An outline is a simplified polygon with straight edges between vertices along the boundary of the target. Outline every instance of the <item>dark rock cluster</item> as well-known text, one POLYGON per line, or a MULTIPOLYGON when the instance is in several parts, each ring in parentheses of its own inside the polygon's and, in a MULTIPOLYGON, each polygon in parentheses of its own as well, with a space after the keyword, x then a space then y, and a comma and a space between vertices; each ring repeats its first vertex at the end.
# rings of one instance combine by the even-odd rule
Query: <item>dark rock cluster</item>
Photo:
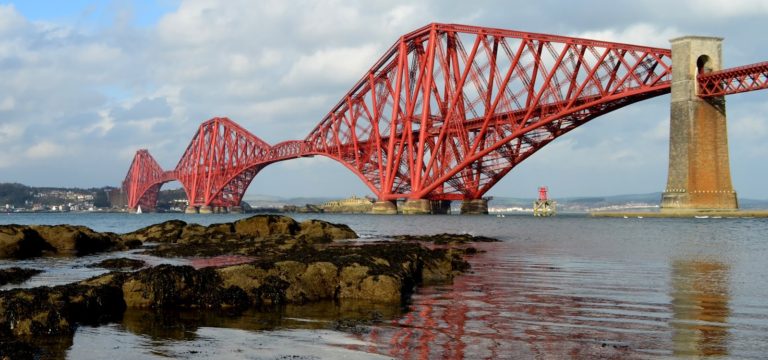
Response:
POLYGON ((140 242, 124 241, 119 234, 106 232, 104 233, 96 232, 86 226, 62 225, 0 225, 0 258, 22 259, 41 256, 61 255, 68 256, 80 256, 107 251, 122 250, 142 245, 140 242))
POLYGON ((34 269, 30 269, 15 267, 10 267, 12 268, 0 269, 0 286, 10 283, 14 284, 18 284, 27 280, 33 276, 38 274, 42 272, 42 270, 34 269))
POLYGON ((46 335, 72 335, 76 325, 108 322, 120 319, 127 308, 160 310, 209 309, 229 314, 242 312, 246 309, 267 309, 277 306, 290 306, 327 301, 339 303, 362 301, 402 306, 416 285, 447 282, 470 266, 463 258, 473 248, 461 246, 427 248, 421 243, 462 244, 471 241, 487 241, 466 236, 443 234, 436 237, 399 237, 395 240, 364 243, 333 241, 358 237, 349 227, 317 220, 299 222, 284 216, 260 215, 230 223, 203 226, 174 220, 154 225, 123 235, 94 232, 90 229, 65 225, 41 227, 12 225, 0 227, 0 242, 4 256, 17 257, 38 256, 46 253, 80 255, 93 252, 129 248, 149 241, 158 245, 145 250, 159 256, 193 256, 248 255, 249 263, 198 269, 188 266, 161 265, 147 268, 144 262, 127 258, 109 259, 92 266, 124 270, 115 271, 74 284, 30 289, 19 289, 0 292, 0 344, 23 355, 28 349, 14 339, 46 335))

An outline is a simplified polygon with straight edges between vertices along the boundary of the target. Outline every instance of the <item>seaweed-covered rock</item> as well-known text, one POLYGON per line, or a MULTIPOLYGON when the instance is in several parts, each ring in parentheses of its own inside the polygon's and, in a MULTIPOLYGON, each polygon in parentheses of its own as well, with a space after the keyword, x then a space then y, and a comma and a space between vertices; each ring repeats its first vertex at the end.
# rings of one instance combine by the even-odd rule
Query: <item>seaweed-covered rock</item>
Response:
POLYGON ((133 270, 141 268, 145 266, 146 262, 137 259, 121 258, 113 258, 111 259, 107 259, 95 264, 88 265, 88 267, 99 267, 107 269, 111 269, 115 270, 122 269, 129 269, 133 270))
POLYGON ((41 256, 45 252, 53 252, 56 250, 42 238, 39 233, 27 226, 11 224, 12 225, 0 225, 0 258, 15 258, 20 259, 41 256))
POLYGON ((23 282, 35 275, 36 275, 44 271, 36 269, 31 269, 16 267, 10 267, 12 268, 0 269, 0 286, 10 283, 14 284, 18 284, 23 282))
POLYGON ((14 225, 0 225, 0 258, 25 258, 48 255, 74 255, 81 256, 106 251, 121 250, 127 248, 118 234, 108 232, 104 233, 96 232, 84 226, 62 225, 36 225, 32 226, 14 225))
POLYGON ((221 287, 222 283, 218 274, 213 269, 207 268, 196 270, 190 266, 161 265, 156 267, 130 274, 124 281, 122 285, 123 296, 127 306, 135 308, 164 308, 168 307, 183 308, 218 308, 243 307, 249 304, 245 291, 221 287))
POLYGON ((498 242, 498 239, 482 236, 476 236, 469 234, 455 234, 441 233, 443 234, 425 235, 396 235, 391 238, 402 241, 411 241, 432 243, 438 245, 454 245, 478 242, 498 242))
POLYGON ((144 242, 175 243, 180 237, 187 224, 186 222, 179 220, 170 220, 165 222, 148 226, 129 233, 123 234, 122 237, 125 241, 136 240, 144 242))
POLYGON ((81 256, 106 251, 121 250, 125 248, 120 238, 117 234, 106 232, 104 233, 96 232, 89 228, 84 226, 64 225, 37 225, 29 227, 38 233, 46 242, 54 247, 58 255, 74 255, 81 256))
POLYGON ((300 229, 299 224, 293 219, 289 217, 276 215, 258 215, 239 220, 234 223, 234 231, 241 236, 262 237, 275 236, 291 236, 297 234, 300 229))
POLYGON ((53 287, 42 287, 31 289, 17 289, 0 292, 0 337, 7 336, 68 335, 72 335, 77 323, 83 323, 92 324, 119 319, 125 309, 122 293, 119 288, 107 285, 99 286, 68 285, 53 287))
POLYGON ((333 240, 354 239, 359 236, 348 226, 344 224, 336 224, 320 220, 305 220, 299 224, 300 230, 298 237, 301 239, 311 243, 323 243, 332 242, 333 240))

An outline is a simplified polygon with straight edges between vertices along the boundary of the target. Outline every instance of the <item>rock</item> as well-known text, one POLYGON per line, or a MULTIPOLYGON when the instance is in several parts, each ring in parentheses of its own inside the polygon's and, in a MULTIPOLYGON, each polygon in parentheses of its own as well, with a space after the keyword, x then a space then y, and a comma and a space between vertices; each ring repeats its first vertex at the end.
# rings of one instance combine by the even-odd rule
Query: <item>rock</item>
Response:
POLYGON ((62 255, 74 255, 81 256, 100 252, 125 249, 121 238, 116 234, 107 232, 103 233, 96 232, 89 228, 84 226, 62 225, 37 225, 29 227, 38 233, 45 241, 56 249, 57 254, 62 255))
POLYGON ((223 288, 221 279, 214 269, 208 268, 196 270, 190 266, 161 265, 156 267, 139 271, 128 276, 122 285, 123 297, 128 307, 137 308, 217 308, 244 307, 249 304, 247 294, 241 289, 223 288))
POLYGON ((198 224, 189 224, 184 227, 178 239, 179 242, 185 244, 205 242, 207 229, 206 227, 198 224))
MULTIPOLYGON (((178 237, 172 236, 173 240, 164 243, 146 252, 156 256, 206 256, 229 255, 233 254, 251 256, 261 256, 265 254, 286 252, 298 244, 307 245, 318 243, 326 243, 340 239, 357 238, 357 234, 346 225, 336 224, 318 220, 308 220, 300 224, 289 217, 274 215, 258 215, 231 223, 215 224, 206 227, 198 224, 188 224, 183 226, 178 237)), ((169 228, 168 223, 164 226, 157 226, 158 229, 169 228)), ((144 229, 154 229, 152 226, 144 229)), ((142 230, 143 233, 151 230, 142 230)))
POLYGON ((334 299, 336 292, 339 287, 339 283, 338 268, 333 264, 329 262, 315 262, 308 265, 294 284, 286 290, 288 299, 298 303, 311 302, 327 299, 334 299))
POLYGON ((296 221, 289 217, 276 215, 257 215, 251 217, 239 220, 234 223, 234 231, 241 236, 260 237, 260 238, 277 235, 290 236, 297 234, 300 230, 300 226, 296 221))
POLYGON ((104 260, 98 263, 88 265, 88 267, 99 267, 109 269, 129 269, 133 270, 141 268, 147 264, 144 261, 135 259, 123 258, 113 258, 104 260))
POLYGON ((112 286, 63 285, 55 287, 42 287, 31 289, 17 289, 0 292, 0 338, 12 336, 67 335, 72 335, 77 323, 94 324, 119 319, 125 309, 120 289, 112 286))
POLYGON ((126 248, 121 238, 116 234, 107 232, 103 233, 96 232, 89 228, 83 226, 61 225, 37 225, 33 226, 11 225, 1 225, 0 230, 0 258, 26 258, 47 255, 74 255, 81 256, 105 251, 120 250, 126 248))
POLYGON ((42 238, 35 230, 31 229, 27 226, 13 225, 0 225, 0 258, 12 258, 21 259, 40 256, 45 252, 53 252, 56 250, 42 238))
POLYGON ((498 242, 498 239, 482 236, 476 236, 468 234, 455 234, 441 233, 443 234, 425 235, 396 235, 391 238, 402 241, 412 241, 433 243, 437 245, 455 245, 476 242, 498 242))
POLYGON ((126 241, 135 240, 143 242, 174 243, 181 237, 182 232, 188 224, 186 222, 179 220, 170 220, 159 224, 151 225, 141 229, 128 233, 122 235, 123 240, 126 241))
POLYGON ((10 283, 14 284, 18 284, 23 282, 27 280, 33 276, 43 272, 42 270, 34 269, 28 269, 16 267, 11 267, 13 268, 0 269, 0 286, 10 283))
POLYGON ((297 237, 310 243, 327 243, 335 240, 348 239, 355 239, 359 237, 349 226, 342 224, 336 224, 320 220, 313 220, 302 221, 299 225, 300 231, 297 237))

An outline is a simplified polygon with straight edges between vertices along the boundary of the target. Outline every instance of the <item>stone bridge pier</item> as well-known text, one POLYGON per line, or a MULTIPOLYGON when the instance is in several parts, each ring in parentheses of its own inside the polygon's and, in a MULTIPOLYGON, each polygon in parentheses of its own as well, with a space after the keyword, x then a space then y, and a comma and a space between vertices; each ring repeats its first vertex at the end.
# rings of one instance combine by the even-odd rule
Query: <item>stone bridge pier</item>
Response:
POLYGON ((706 99, 697 96, 697 74, 720 70, 722 66, 722 38, 689 36, 671 40, 672 58, 672 69, 669 165, 667 186, 662 196, 661 205, 662 212, 702 211, 711 210, 734 210, 738 208, 737 197, 731 182, 727 136, 725 100, 723 96, 706 99))

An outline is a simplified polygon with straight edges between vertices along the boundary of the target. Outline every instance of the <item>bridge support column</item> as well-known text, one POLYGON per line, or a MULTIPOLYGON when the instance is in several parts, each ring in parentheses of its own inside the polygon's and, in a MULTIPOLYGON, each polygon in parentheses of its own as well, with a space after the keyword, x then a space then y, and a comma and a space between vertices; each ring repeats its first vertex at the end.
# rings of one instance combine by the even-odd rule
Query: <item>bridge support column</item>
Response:
POLYGON ((371 212, 373 214, 397 214, 397 207, 396 202, 392 201, 380 200, 374 203, 371 212))
POLYGON ((199 213, 202 214, 209 214, 213 213, 213 209, 209 206, 205 206, 205 205, 199 207, 199 213))
POLYGON ((402 213, 407 215, 416 214, 446 214, 450 213, 450 201, 444 200, 415 199, 407 199, 402 206, 402 213))
POLYGON ((187 206, 185 210, 185 213, 188 214, 197 214, 198 212, 198 211, 197 207, 193 206, 187 206))
POLYGON ((402 213, 407 215, 426 214, 431 214, 431 201, 426 199, 407 199, 402 205, 402 213))
POLYGON ((671 40, 672 48, 672 70, 669 163, 668 183, 662 196, 661 207, 664 212, 684 211, 738 209, 737 197, 731 182, 727 138, 725 101, 722 97, 705 100, 697 96, 697 76, 699 72, 708 72, 721 69, 722 38, 706 37, 684 37, 671 40))
POLYGON ((466 215, 477 215, 488 214, 488 199, 468 199, 462 201, 461 210, 461 214, 466 215))

